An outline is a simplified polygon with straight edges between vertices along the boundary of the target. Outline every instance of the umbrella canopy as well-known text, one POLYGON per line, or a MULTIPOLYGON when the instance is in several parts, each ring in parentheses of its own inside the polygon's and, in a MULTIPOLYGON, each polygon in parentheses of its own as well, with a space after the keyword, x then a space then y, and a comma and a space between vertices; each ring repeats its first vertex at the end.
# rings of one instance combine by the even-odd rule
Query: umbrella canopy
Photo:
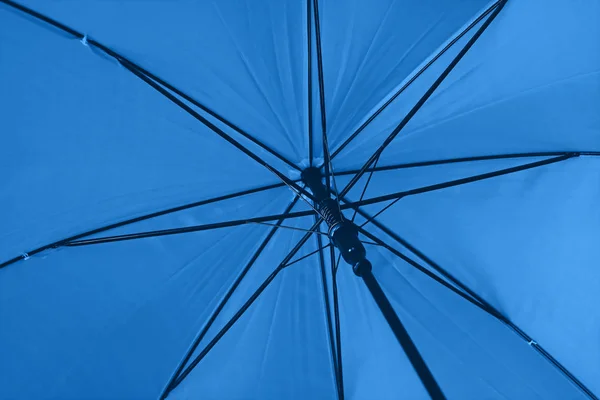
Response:
POLYGON ((600 269, 596 266, 600 255, 600 1, 594 0, 470 0, 150 1, 0 1, 0 399, 597 399, 600 394, 600 269))

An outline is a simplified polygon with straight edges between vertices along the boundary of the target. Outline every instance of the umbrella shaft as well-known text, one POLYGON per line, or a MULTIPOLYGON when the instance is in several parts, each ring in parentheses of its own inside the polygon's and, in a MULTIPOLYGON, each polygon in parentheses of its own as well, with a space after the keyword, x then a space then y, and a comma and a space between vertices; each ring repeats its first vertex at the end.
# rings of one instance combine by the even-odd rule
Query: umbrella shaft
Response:
POLYGON ((441 389, 419 351, 381 287, 375 278, 371 271, 363 271, 362 279, 394 334, 420 379, 432 400, 445 400, 446 398, 441 389))
POLYGON ((345 219, 336 200, 332 199, 330 191, 325 186, 322 181, 321 171, 313 166, 304 170, 302 174, 303 181, 311 191, 316 201, 316 208, 328 226, 328 234, 334 246, 340 251, 345 262, 352 266, 354 273, 359 276, 364 272, 371 270, 371 264, 366 258, 366 250, 358 237, 358 229, 354 223, 350 220, 345 219))

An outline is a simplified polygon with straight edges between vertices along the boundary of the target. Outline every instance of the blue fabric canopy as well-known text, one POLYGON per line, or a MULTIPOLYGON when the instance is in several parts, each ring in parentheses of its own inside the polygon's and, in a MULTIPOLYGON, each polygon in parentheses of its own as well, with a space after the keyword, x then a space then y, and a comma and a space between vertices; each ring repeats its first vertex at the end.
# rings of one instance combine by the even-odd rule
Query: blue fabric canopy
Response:
POLYGON ((364 400, 409 399, 597 399, 600 394, 600 67, 600 0, 430 0, 78 1, 0 0, 0 399, 333 399, 364 400), (341 225, 331 224, 316 189, 301 172, 319 167, 327 195, 343 213, 344 225, 356 228, 373 270, 362 275, 340 256, 347 248, 333 237, 341 225), (416 351, 400 338, 398 324, 406 331, 416 351), (382 289, 379 296, 367 280, 370 275, 382 289))

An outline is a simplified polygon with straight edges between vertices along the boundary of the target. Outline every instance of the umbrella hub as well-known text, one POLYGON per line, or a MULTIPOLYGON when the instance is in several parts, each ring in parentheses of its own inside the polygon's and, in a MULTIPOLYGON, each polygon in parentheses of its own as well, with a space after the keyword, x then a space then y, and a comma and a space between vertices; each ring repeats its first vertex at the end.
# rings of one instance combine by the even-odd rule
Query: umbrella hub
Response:
POLYGON ((355 274, 359 276, 364 272, 371 270, 371 264, 366 258, 366 250, 358 237, 358 227, 350 220, 345 219, 337 201, 331 197, 331 193, 323 183, 323 176, 320 170, 315 167, 308 167, 302 173, 302 179, 308 188, 312 193, 316 200, 316 208, 328 226, 328 234, 333 244, 341 253, 344 260, 351 265, 355 274))

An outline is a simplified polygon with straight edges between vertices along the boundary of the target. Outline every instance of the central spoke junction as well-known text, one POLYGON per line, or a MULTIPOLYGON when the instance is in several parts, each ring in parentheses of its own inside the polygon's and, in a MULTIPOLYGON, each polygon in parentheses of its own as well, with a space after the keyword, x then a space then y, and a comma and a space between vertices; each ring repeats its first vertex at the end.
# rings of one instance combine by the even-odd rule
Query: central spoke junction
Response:
POLYGON ((301 177, 303 181, 312 193, 316 203, 316 208, 319 213, 328 226, 328 234, 333 244, 340 252, 345 262, 352 266, 354 273, 360 277, 363 273, 371 271, 372 266, 366 257, 366 250, 358 236, 358 228, 352 221, 345 218, 336 200, 331 197, 331 193, 325 186, 323 182, 323 176, 320 170, 315 167, 310 167, 303 170, 301 177))

